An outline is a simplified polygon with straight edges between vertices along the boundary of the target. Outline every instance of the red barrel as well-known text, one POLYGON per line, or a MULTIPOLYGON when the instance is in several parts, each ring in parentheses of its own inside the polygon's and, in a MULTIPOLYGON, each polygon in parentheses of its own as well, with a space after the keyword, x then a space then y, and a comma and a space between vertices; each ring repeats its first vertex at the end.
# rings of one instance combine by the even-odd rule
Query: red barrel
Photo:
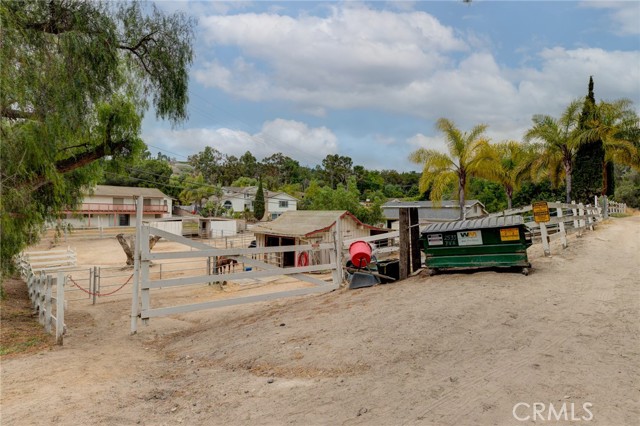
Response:
POLYGON ((351 261, 353 265, 357 268, 361 268, 366 267, 369 263, 371 259, 371 246, 367 242, 361 241, 356 241, 351 244, 349 248, 349 252, 351 257, 351 261))

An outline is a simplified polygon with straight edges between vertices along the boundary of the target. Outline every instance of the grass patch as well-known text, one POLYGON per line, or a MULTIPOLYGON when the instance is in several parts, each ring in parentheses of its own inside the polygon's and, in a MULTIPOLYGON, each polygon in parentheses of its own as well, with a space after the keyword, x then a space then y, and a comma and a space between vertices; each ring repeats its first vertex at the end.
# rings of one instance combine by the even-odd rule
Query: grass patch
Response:
POLYGON ((55 345, 55 338, 44 330, 44 326, 39 323, 37 317, 33 312, 29 298, 26 284, 20 279, 7 279, 2 283, 7 297, 0 302, 0 320, 2 325, 0 329, 0 357, 9 357, 38 352, 51 348, 55 345))
POLYGON ((631 216, 630 214, 624 213, 610 213, 609 216, 615 218, 623 218, 631 216))

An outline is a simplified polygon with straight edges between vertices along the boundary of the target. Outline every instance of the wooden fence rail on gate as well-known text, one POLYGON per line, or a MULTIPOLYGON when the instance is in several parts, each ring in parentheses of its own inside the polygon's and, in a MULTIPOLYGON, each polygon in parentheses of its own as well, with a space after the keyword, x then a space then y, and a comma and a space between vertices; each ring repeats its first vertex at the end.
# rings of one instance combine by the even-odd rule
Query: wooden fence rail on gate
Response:
POLYGON ((533 209, 532 205, 507 210, 491 214, 487 217, 497 217, 515 215, 522 215, 525 219, 525 224, 529 229, 532 234, 533 241, 542 243, 545 256, 551 256, 550 242, 559 239, 564 249, 568 246, 567 235, 575 233, 580 237, 585 229, 593 230, 596 222, 603 220, 602 211, 596 206, 572 203, 550 202, 547 203, 551 214, 551 219, 547 222, 537 223, 532 220, 532 214, 529 214, 533 209))
MULTIPOLYGON (((145 321, 153 317, 256 302, 309 294, 327 292, 338 288, 342 279, 341 270, 336 267, 341 262, 337 252, 341 242, 288 246, 247 248, 217 248, 159 229, 141 225, 140 231, 140 248, 135 260, 139 263, 138 275, 134 280, 134 297, 132 301, 132 318, 140 318, 145 321), (312 288, 308 287, 271 293, 183 305, 151 307, 152 291, 156 289, 185 286, 204 283, 219 282, 225 280, 258 279, 274 276, 289 276, 313 284, 312 288), (218 271, 211 271, 195 276, 158 279, 152 279, 150 273, 150 261, 204 258, 202 259, 218 258, 222 256, 233 259, 240 263, 251 266, 243 271, 223 274, 218 271), (329 263, 289 267, 279 267, 261 260, 259 257, 290 252, 301 253, 309 253, 318 250, 329 250, 329 263), (189 251, 154 253, 149 250, 148 239, 151 233, 189 247, 189 251), (332 280, 328 282, 306 274, 313 272, 325 272, 331 272, 332 280), (140 292, 140 307, 136 301, 136 287, 140 292)), ((136 333, 137 327, 136 321, 132 321, 132 333, 136 333)))

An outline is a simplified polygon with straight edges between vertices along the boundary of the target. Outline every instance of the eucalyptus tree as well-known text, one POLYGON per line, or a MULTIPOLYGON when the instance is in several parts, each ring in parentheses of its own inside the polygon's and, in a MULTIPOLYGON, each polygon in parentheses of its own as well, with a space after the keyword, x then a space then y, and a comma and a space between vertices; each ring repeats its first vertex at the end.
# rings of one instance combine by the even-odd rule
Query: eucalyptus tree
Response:
POLYGON ((455 126, 453 122, 445 118, 440 118, 436 124, 437 129, 443 133, 448 150, 448 154, 432 149, 420 148, 412 153, 409 158, 413 163, 424 165, 419 184, 421 193, 431 189, 430 198, 434 201, 440 201, 445 193, 451 186, 455 186, 458 194, 461 220, 465 218, 465 194, 467 183, 471 177, 489 177, 492 169, 495 165, 495 159, 492 153, 487 139, 484 134, 488 125, 482 124, 474 126, 469 132, 463 132, 455 126))
POLYGON ((145 147, 140 135, 142 115, 151 105, 158 117, 175 124, 187 118, 188 70, 193 58, 192 50, 194 21, 179 13, 165 14, 154 6, 144 7, 138 2, 121 3, 73 0, 23 1, 3 0, 0 4, 0 26, 2 33, 0 44, 0 150, 2 188, 0 208, 2 248, 0 257, 3 271, 11 267, 12 256, 34 241, 46 220, 53 219, 67 207, 78 203, 85 189, 98 179, 101 159, 107 157, 114 161, 127 160, 145 147))
POLYGON ((575 155, 580 144, 582 133, 579 126, 581 104, 577 100, 570 103, 558 119, 548 115, 534 115, 532 119, 533 125, 525 134, 524 141, 540 141, 540 151, 538 157, 532 164, 532 175, 536 178, 543 176, 548 177, 554 186, 558 186, 559 182, 564 178, 567 203, 571 201, 572 174, 575 155))

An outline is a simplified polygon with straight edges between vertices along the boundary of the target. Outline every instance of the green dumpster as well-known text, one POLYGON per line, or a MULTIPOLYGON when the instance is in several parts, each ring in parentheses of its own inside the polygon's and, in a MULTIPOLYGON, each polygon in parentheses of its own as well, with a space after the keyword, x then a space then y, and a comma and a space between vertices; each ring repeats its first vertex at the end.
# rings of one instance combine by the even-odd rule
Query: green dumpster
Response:
POLYGON ((520 216, 505 216, 431 224, 422 230, 421 235, 422 244, 426 258, 425 266, 429 268, 431 275, 444 268, 506 267, 520 267, 523 274, 527 275, 531 266, 528 260, 526 250, 532 243, 531 235, 520 216))

